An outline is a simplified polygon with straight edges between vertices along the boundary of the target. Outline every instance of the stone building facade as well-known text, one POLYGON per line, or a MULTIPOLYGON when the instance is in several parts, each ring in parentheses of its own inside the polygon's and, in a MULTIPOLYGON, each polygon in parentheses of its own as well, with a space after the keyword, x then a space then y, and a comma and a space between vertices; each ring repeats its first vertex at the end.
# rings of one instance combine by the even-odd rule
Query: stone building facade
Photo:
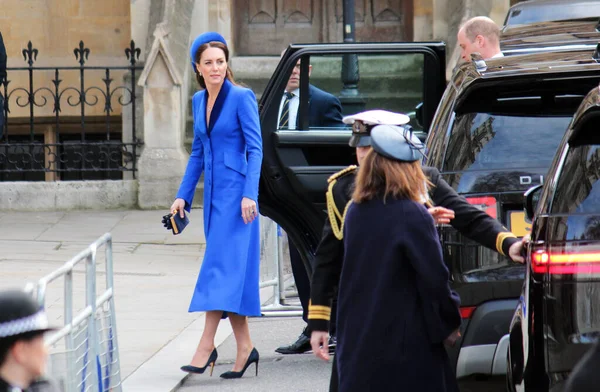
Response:
MULTIPOLYGON (((127 207, 164 208, 170 204, 187 159, 186 132, 190 122, 189 101, 195 87, 187 49, 193 38, 204 31, 215 30, 223 34, 229 43, 233 57, 231 61, 238 79, 260 78, 267 80, 274 69, 280 52, 291 42, 342 42, 342 0, 309 0, 305 1, 263 0, 3 0, 0 10, 0 27, 7 49, 9 67, 24 67, 23 50, 31 40, 38 52, 37 66, 69 66, 74 64, 73 50, 83 41, 91 53, 86 65, 119 66, 124 64, 124 51, 132 39, 141 50, 139 61, 145 66, 138 80, 140 104, 135 114, 137 120, 136 132, 144 142, 140 158, 137 179, 125 176, 121 181, 50 181, 39 183, 0 182, 0 209, 107 208, 127 207), (50 196, 39 198, 40 191, 50 196)), ((355 0, 356 28, 356 41, 420 41, 443 40, 448 44, 448 62, 450 70, 458 57, 456 46, 456 32, 461 22, 472 16, 488 15, 501 25, 508 8, 516 0, 355 0)), ((14 74, 10 81, 12 86, 27 83, 25 77, 14 74)), ((17 108, 9 114, 14 117, 27 116, 26 108, 17 108)), ((122 117, 124 125, 133 115, 115 110, 112 115, 122 117)), ((51 85, 51 75, 40 75, 36 83, 51 85)), ((66 75, 63 84, 78 84, 77 77, 66 75)), ((52 115, 49 107, 48 114, 38 110, 36 115, 52 115)))

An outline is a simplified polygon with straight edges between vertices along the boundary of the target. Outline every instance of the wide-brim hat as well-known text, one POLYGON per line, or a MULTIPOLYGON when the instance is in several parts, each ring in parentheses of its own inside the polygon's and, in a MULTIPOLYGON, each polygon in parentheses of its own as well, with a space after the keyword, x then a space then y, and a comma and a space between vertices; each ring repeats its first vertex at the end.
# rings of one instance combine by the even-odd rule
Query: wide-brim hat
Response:
MULTIPOLYGON (((397 125, 403 125, 409 122, 410 118, 404 114, 392 112, 384 110, 368 110, 348 116, 343 118, 343 122, 347 124, 353 124, 357 121, 360 121, 366 125, 371 126, 380 124, 397 125)), ((371 145, 370 131, 362 132, 354 132, 354 129, 352 135, 349 141, 349 145, 352 147, 367 147, 371 145)), ((370 127, 366 127, 366 129, 370 129, 370 127)))
POLYGON ((42 333, 57 329, 50 326, 45 312, 36 302, 31 296, 23 291, 15 290, 0 291, 0 340, 7 338, 15 337, 26 333, 37 332, 42 333))
POLYGON ((377 110, 370 110, 343 117, 343 122, 346 124, 353 124, 357 119, 368 125, 386 124, 389 125, 403 125, 408 123, 411 119, 406 115, 401 113, 397 113, 379 109, 377 110))
POLYGON ((205 32, 197 37, 193 42, 190 48, 190 55, 192 66, 194 66, 195 62, 195 56, 199 48, 203 45, 210 42, 219 42, 227 46, 225 38, 220 34, 216 32, 205 32))
POLYGON ((423 158, 424 145, 412 131, 407 127, 388 125, 376 125, 371 131, 371 145, 374 151, 387 158, 404 162, 413 162, 423 158))

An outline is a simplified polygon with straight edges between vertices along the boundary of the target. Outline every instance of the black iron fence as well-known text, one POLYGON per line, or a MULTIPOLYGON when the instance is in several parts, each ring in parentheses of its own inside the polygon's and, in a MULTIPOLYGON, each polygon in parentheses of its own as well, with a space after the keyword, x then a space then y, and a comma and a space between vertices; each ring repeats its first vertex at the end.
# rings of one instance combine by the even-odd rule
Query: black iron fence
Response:
POLYGON ((0 137, 0 181, 40 181, 106 179, 124 179, 124 173, 130 172, 130 178, 135 178, 137 158, 142 143, 137 134, 136 107, 139 101, 136 97, 136 73, 144 68, 137 63, 141 52, 132 40, 124 55, 130 64, 122 66, 86 66, 91 50, 81 41, 73 53, 79 66, 39 67, 34 65, 38 56, 38 51, 30 41, 22 53, 27 66, 7 68, 8 79, 0 82, 0 92, 4 97, 4 116, 3 133, 0 137))

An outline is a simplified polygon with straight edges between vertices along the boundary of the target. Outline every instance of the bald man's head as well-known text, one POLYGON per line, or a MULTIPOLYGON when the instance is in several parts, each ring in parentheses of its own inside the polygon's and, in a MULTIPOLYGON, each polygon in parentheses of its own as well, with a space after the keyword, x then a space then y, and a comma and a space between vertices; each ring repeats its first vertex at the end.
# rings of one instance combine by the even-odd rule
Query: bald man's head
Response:
POLYGON ((470 53, 479 52, 484 59, 490 58, 500 53, 499 40, 500 30, 494 21, 487 17, 480 16, 472 18, 463 24, 459 30, 457 37, 458 43, 461 48, 461 58, 465 61, 471 61, 470 53))

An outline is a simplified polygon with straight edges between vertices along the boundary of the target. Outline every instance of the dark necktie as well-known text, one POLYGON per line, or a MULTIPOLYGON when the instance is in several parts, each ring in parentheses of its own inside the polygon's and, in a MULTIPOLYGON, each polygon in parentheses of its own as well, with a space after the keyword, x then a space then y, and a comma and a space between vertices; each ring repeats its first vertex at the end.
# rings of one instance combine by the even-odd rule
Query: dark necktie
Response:
POLYGON ((292 99, 293 95, 293 94, 289 92, 285 92, 285 99, 282 108, 282 113, 279 122, 279 129, 285 129, 289 128, 289 118, 290 100, 292 99))

